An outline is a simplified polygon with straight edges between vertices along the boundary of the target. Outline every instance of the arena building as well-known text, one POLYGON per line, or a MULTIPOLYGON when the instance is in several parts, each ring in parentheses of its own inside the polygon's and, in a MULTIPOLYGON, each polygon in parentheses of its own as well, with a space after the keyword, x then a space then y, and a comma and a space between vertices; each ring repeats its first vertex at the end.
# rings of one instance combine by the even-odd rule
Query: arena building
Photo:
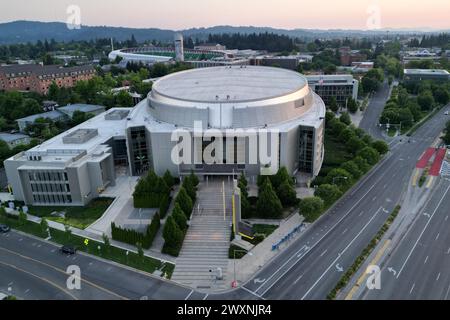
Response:
POLYGON ((262 174, 273 174, 283 165, 291 174, 302 173, 312 176, 319 174, 324 156, 324 128, 325 106, 321 98, 309 88, 306 78, 298 73, 280 68, 249 66, 235 67, 219 67, 189 70, 169 75, 155 82, 147 98, 131 109, 111 109, 64 133, 28 151, 19 154, 5 161, 6 173, 16 199, 32 205, 84 205, 111 186, 115 185, 117 172, 123 172, 125 167, 131 176, 139 176, 151 169, 161 176, 167 170, 178 177, 194 171, 198 176, 236 175, 242 172, 250 177, 262 174))

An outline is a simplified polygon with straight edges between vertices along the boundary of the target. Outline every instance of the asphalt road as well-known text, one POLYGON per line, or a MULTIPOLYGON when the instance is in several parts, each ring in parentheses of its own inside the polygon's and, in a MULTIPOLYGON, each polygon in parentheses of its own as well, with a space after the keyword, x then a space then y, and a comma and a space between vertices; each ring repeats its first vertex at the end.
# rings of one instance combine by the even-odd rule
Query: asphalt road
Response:
POLYGON ((83 283, 82 290, 70 293, 79 299, 164 299, 191 300, 214 299, 229 300, 260 299, 324 299, 339 280, 345 270, 349 267, 378 231, 394 208, 400 201, 416 163, 424 151, 437 137, 448 119, 442 115, 450 107, 446 107, 423 126, 416 131, 410 142, 397 140, 392 144, 392 152, 344 198, 339 201, 332 211, 325 215, 313 225, 287 249, 281 253, 240 289, 219 295, 208 295, 168 282, 91 257, 79 254, 70 258, 60 255, 54 246, 13 232, 6 236, 1 236, 0 247, 0 292, 12 287, 12 294, 29 299, 74 299, 71 295, 64 291, 67 275, 63 274, 68 265, 75 264, 81 266, 83 283))
POLYGON ((276 260, 269 264, 251 281, 245 285, 246 289, 264 298, 271 299, 325 299, 327 295, 339 280, 343 273, 355 260, 381 227, 396 205, 401 202, 403 194, 417 161, 426 148, 438 137, 448 118, 441 115, 450 107, 446 107, 417 131, 411 139, 411 143, 404 139, 398 139, 393 143, 392 152, 372 173, 360 182, 354 191, 339 202, 334 210, 315 223, 310 229, 287 250, 279 255, 276 260), (263 283, 258 282, 265 279, 263 283))
POLYGON ((387 100, 389 99, 390 88, 388 83, 389 82, 385 81, 379 90, 375 93, 370 102, 364 114, 363 118, 360 123, 359 127, 363 129, 375 138, 380 139, 384 139, 378 126, 380 117, 382 113, 387 100))
POLYGON ((450 217, 450 181, 442 179, 434 190, 429 202, 422 208, 413 224, 408 230, 401 241, 383 264, 381 271, 381 290, 365 290, 363 299, 378 300, 420 299, 445 300, 450 299, 450 217))
POLYGON ((106 299, 122 300, 131 299, 135 300, 144 299, 184 299, 191 291, 190 289, 138 272, 122 267, 116 264, 101 260, 94 257, 78 253, 74 256, 67 256, 59 253, 59 247, 41 240, 14 232, 0 235, 0 292, 11 294, 24 299, 32 300, 36 299, 53 300, 102 300, 106 299), (68 290, 66 284, 69 275, 66 273, 67 267, 73 265, 79 266, 81 271, 81 290, 68 290))

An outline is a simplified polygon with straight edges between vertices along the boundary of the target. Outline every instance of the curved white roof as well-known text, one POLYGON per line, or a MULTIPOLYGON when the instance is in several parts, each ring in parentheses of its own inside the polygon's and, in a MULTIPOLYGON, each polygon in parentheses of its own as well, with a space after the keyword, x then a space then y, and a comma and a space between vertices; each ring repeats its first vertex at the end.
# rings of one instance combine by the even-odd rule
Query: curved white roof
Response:
POLYGON ((279 68, 254 66, 235 66, 231 67, 215 67, 211 68, 195 69, 177 73, 167 76, 154 83, 152 91, 160 95, 171 99, 203 103, 228 102, 246 102, 270 99, 292 94, 308 86, 307 81, 302 75, 296 72, 279 68))

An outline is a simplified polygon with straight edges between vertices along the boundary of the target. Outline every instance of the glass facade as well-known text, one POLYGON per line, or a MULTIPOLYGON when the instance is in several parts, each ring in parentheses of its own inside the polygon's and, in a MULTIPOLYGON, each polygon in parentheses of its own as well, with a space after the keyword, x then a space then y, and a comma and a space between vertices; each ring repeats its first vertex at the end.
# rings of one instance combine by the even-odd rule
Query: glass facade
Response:
POLYGON ((145 127, 134 127, 130 129, 131 141, 130 145, 131 151, 131 159, 133 171, 133 175, 142 175, 150 169, 149 148, 146 137, 146 131, 145 127))
POLYGON ((303 172, 308 173, 314 174, 314 147, 315 141, 314 137, 315 133, 314 132, 314 128, 310 127, 302 127, 301 125, 299 132, 299 170, 303 172))
POLYGON ((315 91, 323 100, 326 105, 329 105, 332 97, 335 97, 337 102, 340 107, 345 107, 347 100, 353 97, 353 84, 345 85, 329 85, 326 84, 322 85, 315 85, 315 91))

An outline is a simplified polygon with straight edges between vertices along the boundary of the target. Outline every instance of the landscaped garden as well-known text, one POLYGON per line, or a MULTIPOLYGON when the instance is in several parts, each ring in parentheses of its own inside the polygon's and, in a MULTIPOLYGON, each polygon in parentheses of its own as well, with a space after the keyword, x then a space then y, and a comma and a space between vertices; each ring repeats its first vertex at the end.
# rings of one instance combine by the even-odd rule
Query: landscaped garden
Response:
POLYGON ((91 201, 87 206, 83 207, 55 206, 30 206, 28 213, 32 215, 68 225, 80 229, 84 229, 100 218, 112 203, 115 200, 111 198, 98 198, 91 201))

